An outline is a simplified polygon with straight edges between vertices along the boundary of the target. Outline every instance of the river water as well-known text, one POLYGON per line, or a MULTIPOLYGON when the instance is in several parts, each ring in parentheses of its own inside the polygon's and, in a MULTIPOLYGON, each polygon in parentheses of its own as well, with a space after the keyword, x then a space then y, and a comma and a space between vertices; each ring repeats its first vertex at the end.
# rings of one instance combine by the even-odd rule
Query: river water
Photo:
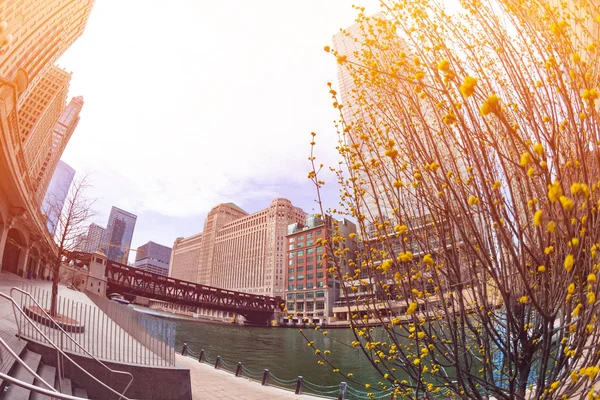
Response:
MULTIPOLYGON (((192 321, 176 320, 176 348, 180 352, 184 342, 188 344, 189 348, 194 354, 199 354, 202 348, 208 360, 214 362, 218 354, 230 369, 235 367, 238 361, 242 362, 244 367, 256 373, 259 380, 264 369, 269 369, 270 374, 282 380, 294 380, 299 376, 303 376, 304 380, 317 385, 327 386, 336 385, 347 380, 338 373, 334 373, 331 366, 317 364, 319 358, 296 328, 265 328, 215 324, 192 321)), ((308 327, 303 329, 303 333, 314 343, 314 347, 323 351, 328 350, 332 353, 327 358, 342 372, 352 372, 356 381, 361 384, 349 384, 364 391, 364 384, 369 383, 373 388, 378 387, 377 383, 383 380, 377 373, 359 349, 348 346, 354 339, 351 329, 333 329, 327 331, 327 336, 323 335, 323 331, 308 327)))

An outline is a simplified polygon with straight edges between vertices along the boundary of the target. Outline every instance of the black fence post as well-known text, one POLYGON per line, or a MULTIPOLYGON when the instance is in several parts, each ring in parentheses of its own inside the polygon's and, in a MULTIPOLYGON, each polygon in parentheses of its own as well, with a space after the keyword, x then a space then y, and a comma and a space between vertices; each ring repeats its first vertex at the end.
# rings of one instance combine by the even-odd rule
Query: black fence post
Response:
POLYGON ((346 382, 341 382, 340 385, 338 397, 338 400, 345 400, 346 390, 347 385, 346 382))
POLYGON ((183 344, 182 353, 180 353, 184 356, 187 356, 188 354, 188 347, 187 343, 185 343, 183 344))
POLYGON ((267 369, 265 369, 263 374, 262 385, 265 386, 268 384, 269 378, 269 370, 267 369))
POLYGON ((203 362, 204 358, 204 349, 202 349, 199 356, 199 362, 203 362))
POLYGON ((301 394, 302 394, 303 390, 303 378, 302 376, 298 376, 296 385, 295 392, 296 395, 301 394))
POLYGON ((217 369, 219 368, 221 360, 220 356, 217 356, 215 363, 215 364, 214 368, 217 369))
POLYGON ((236 377, 238 377, 242 375, 242 363, 240 362, 238 362, 235 374, 236 377))

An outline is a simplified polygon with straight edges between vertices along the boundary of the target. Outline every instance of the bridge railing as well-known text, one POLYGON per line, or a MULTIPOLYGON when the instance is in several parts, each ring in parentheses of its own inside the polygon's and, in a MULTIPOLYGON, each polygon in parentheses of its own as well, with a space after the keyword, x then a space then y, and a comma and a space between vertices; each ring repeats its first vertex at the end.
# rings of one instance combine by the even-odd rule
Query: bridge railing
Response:
MULTIPOLYGON (((173 321, 157 319, 141 314, 130 308, 96 295, 88 294, 91 301, 80 301, 61 296, 57 298, 58 320, 69 334, 95 357, 105 361, 152 366, 174 366, 175 358, 174 353, 175 329, 173 321)), ((71 353, 85 355, 83 351, 71 341, 62 341, 60 331, 49 327, 36 311, 37 306, 29 297, 16 295, 15 299, 19 305, 37 324, 38 328, 54 342, 59 343, 62 350, 71 353)), ((44 310, 49 311, 51 304, 51 293, 36 286, 26 286, 22 289, 28 292, 44 310)), ((23 324, 24 328, 22 334, 25 338, 43 343, 45 338, 30 325, 23 324)))

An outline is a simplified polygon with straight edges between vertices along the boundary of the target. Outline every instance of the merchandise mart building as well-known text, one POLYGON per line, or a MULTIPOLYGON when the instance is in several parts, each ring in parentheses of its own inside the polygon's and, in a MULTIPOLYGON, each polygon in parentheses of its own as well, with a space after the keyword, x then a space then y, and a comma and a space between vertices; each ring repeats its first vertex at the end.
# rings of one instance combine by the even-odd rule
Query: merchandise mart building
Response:
POLYGON ((347 238, 343 241, 339 242, 334 246, 345 252, 343 256, 337 257, 337 261, 343 275, 348 269, 348 260, 354 257, 356 250, 356 240, 350 238, 350 233, 356 233, 356 225, 346 219, 335 220, 329 216, 320 218, 313 214, 307 216, 305 221, 288 225, 287 241, 287 266, 286 277, 287 289, 285 298, 288 314, 281 315, 280 323, 285 326, 291 326, 308 322, 316 325, 329 323, 330 318, 333 314, 333 308, 340 295, 341 289, 341 282, 336 274, 328 274, 327 269, 333 265, 334 254, 329 254, 326 246, 322 245, 318 239, 330 240, 335 230, 334 223, 338 227, 340 235, 347 238), (323 254, 328 254, 328 262, 324 262, 323 254))

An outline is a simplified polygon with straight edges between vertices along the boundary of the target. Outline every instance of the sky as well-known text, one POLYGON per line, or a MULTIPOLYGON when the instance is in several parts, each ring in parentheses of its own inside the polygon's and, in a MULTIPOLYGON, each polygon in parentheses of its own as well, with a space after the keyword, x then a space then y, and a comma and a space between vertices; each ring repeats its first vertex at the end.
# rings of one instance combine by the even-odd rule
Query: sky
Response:
MULTIPOLYGON (((335 166, 337 159, 335 149, 337 138, 333 122, 336 116, 326 83, 336 83, 337 65, 332 55, 325 52, 322 47, 331 44, 333 34, 353 24, 356 16, 352 0, 257 1, 237 0, 226 1, 172 0, 168 2, 144 0, 97 0, 83 35, 59 60, 58 65, 73 72, 69 96, 83 96, 85 101, 79 124, 61 158, 77 171, 77 178, 87 174, 93 186, 86 195, 95 200, 96 222, 105 227, 112 205, 138 215, 132 243, 134 249, 150 240, 171 247, 175 238, 189 236, 202 231, 205 217, 212 207, 225 202, 233 202, 250 213, 265 209, 276 197, 283 197, 310 213, 317 209, 315 188, 308 179, 311 132, 317 132, 317 158, 327 166, 335 166)), ((326 207, 336 207, 338 196, 334 181, 328 178, 325 193, 326 207)), ((363 0, 360 5, 375 13, 378 9, 377 0, 363 0)))

